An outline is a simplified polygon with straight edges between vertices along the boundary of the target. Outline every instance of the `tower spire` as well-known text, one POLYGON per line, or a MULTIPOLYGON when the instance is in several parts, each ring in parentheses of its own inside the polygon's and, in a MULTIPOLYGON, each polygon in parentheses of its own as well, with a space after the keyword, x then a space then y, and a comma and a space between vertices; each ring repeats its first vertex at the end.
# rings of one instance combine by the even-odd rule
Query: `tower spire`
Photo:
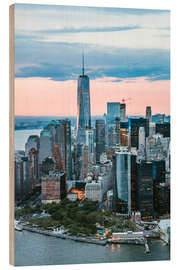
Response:
POLYGON ((83 50, 82 57, 82 74, 84 77, 84 52, 83 50))

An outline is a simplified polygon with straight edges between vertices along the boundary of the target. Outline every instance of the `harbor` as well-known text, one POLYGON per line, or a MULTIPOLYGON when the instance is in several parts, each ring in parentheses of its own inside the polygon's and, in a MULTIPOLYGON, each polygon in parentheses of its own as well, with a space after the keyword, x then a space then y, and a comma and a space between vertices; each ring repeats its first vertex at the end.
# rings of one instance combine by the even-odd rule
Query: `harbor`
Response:
MULTIPOLYGON (((25 230, 34 233, 36 233, 48 236, 56 237, 57 238, 66 239, 78 242, 83 242, 85 243, 98 245, 105 246, 108 244, 127 244, 140 245, 144 245, 145 247, 145 253, 149 253, 150 251, 147 240, 145 237, 141 237, 137 236, 137 237, 130 236, 130 237, 126 237, 115 239, 111 238, 105 239, 95 239, 91 237, 85 236, 87 237, 83 237, 75 236, 63 233, 59 233, 59 232, 54 230, 52 231, 43 229, 43 230, 39 228, 26 225, 22 225, 18 224, 15 228, 17 231, 17 226, 20 226, 18 227, 22 229, 18 231, 20 231, 25 230)), ((127 236, 128 234, 122 233, 125 234, 127 236)))

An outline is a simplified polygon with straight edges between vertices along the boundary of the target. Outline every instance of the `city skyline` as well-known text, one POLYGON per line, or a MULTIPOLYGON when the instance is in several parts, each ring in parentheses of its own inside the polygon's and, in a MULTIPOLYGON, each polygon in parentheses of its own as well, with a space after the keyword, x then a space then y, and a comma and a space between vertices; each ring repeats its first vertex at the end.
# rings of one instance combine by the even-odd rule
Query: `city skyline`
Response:
POLYGON ((170 64, 169 39, 170 23, 169 25, 170 12, 166 10, 115 9, 79 7, 47 6, 29 5, 19 4, 14 6, 17 17, 15 25, 15 115, 39 115, 75 116, 77 112, 76 102, 77 98, 77 79, 81 72, 81 59, 83 49, 85 54, 85 72, 89 77, 91 82, 90 87, 91 91, 90 96, 91 104, 91 115, 101 115, 106 113, 106 102, 120 102, 127 99, 127 114, 145 115, 145 106, 152 106, 152 113, 170 113, 170 64), (21 23, 26 20, 26 24, 21 23), (163 101, 159 105, 159 100, 163 101), (68 103, 68 108, 64 105, 68 103))
POLYGON ((12 161, 13 165, 14 196, 13 200, 15 239, 15 265, 36 265, 104 262, 170 260, 171 228, 170 224, 171 158, 170 76, 169 19, 170 12, 166 10, 151 10, 77 7, 15 4, 15 102, 14 148, 12 161), (56 237, 57 244, 34 244, 40 234, 43 237, 56 237), (88 252, 82 247, 83 243, 90 243, 88 252), (126 253, 121 249, 126 245, 130 246, 126 253), (23 232, 19 240, 19 232, 23 232), (31 239, 29 243, 26 234, 31 239), (69 243, 69 249, 64 246, 69 243), (103 255, 98 252, 101 248, 103 255), (86 251, 82 257, 82 250, 86 251), (117 259, 114 255, 117 250, 117 259), (76 241, 72 246, 71 241, 76 241))

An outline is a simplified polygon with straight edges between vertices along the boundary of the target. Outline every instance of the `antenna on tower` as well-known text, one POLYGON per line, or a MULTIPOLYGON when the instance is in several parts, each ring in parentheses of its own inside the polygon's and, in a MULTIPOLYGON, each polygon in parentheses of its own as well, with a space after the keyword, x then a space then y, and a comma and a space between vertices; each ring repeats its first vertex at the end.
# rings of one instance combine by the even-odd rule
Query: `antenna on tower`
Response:
POLYGON ((84 77, 84 51, 83 49, 82 58, 82 74, 84 77))

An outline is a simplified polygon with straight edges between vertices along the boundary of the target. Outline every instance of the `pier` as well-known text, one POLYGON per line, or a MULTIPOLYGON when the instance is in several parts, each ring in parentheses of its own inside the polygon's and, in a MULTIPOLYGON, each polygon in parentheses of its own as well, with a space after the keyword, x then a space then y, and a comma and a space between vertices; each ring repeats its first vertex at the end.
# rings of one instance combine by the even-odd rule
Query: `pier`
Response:
POLYGON ((52 231, 42 230, 41 229, 28 226, 23 226, 23 229, 31 232, 36 233, 42 234, 48 236, 52 236, 57 238, 73 240, 74 241, 87 243, 92 244, 100 245, 105 246, 107 243, 112 244, 127 244, 144 245, 145 247, 145 253, 149 253, 150 251, 147 240, 146 238, 141 239, 139 238, 126 238, 115 240, 109 239, 101 240, 97 239, 93 239, 86 237, 79 237, 71 235, 64 234, 52 231))

